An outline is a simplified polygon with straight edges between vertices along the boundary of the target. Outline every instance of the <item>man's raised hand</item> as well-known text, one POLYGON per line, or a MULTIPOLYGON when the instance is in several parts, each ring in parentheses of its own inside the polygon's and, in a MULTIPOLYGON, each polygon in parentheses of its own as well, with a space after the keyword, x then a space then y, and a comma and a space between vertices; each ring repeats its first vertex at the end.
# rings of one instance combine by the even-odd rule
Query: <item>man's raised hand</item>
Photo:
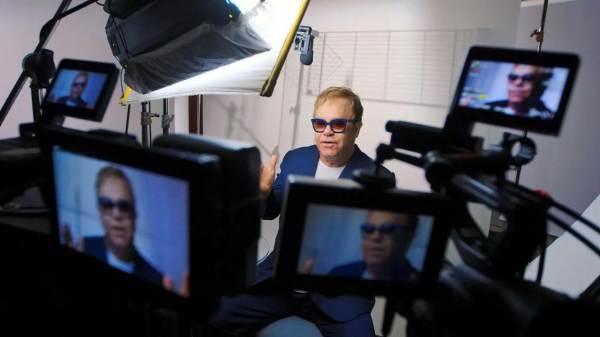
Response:
POLYGON ((270 194, 273 182, 275 178, 276 168, 278 158, 277 155, 272 155, 269 162, 266 166, 261 163, 259 173, 260 171, 260 184, 259 184, 261 195, 265 198, 270 194))
POLYGON ((185 271, 187 272, 184 272, 181 286, 179 290, 175 290, 174 285, 172 279, 168 275, 164 275, 162 281, 163 288, 167 290, 176 292, 181 296, 188 298, 189 298, 190 294, 189 277, 189 272, 185 271))

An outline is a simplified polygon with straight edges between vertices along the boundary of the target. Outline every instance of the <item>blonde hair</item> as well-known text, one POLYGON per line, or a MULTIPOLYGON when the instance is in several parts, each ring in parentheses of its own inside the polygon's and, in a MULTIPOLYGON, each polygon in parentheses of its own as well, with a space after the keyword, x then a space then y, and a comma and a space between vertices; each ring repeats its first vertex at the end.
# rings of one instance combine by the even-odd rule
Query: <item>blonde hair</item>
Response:
POLYGON ((353 111, 355 119, 358 121, 362 121, 363 107, 360 100, 360 97, 349 88, 345 87, 329 87, 320 93, 317 98, 314 104, 314 111, 323 104, 329 99, 338 98, 345 98, 349 101, 353 111))

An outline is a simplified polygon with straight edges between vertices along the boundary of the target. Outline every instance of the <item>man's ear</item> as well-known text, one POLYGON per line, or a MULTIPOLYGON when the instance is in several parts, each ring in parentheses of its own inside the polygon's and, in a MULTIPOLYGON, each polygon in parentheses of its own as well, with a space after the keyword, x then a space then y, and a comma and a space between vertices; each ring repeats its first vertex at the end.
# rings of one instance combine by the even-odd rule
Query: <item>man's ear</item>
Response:
POLYGON ((362 126, 362 121, 354 123, 355 131, 355 138, 357 138, 359 136, 360 130, 362 126))

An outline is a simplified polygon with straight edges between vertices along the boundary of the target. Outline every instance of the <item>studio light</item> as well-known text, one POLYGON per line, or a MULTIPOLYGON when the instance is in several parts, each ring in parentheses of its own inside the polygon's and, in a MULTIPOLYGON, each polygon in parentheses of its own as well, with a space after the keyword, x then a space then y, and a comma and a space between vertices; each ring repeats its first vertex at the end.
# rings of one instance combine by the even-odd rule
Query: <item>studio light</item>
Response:
POLYGON ((107 37, 113 53, 124 68, 126 84, 135 92, 127 99, 130 103, 177 96, 208 93, 259 93, 265 96, 270 96, 283 63, 292 44, 309 0, 218 0, 202 1, 180 0, 139 0, 135 9, 114 11, 115 1, 106 3, 105 8, 111 15, 106 27, 107 37), (110 3, 112 8, 106 7, 110 3))

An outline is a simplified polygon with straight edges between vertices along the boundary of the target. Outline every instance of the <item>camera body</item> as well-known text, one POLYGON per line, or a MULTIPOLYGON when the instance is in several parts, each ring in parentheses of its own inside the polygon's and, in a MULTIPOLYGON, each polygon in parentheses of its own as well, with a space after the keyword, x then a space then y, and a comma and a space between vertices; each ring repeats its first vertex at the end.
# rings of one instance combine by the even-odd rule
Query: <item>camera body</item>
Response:
POLYGON ((473 47, 468 55, 443 129, 401 121, 388 121, 386 130, 391 133, 390 143, 378 146, 376 163, 380 165, 387 160, 399 160, 422 168, 434 192, 424 193, 396 190, 392 179, 379 174, 379 169, 355 172, 355 179, 359 184, 341 181, 323 183, 297 177, 289 177, 276 275, 280 284, 291 289, 303 288, 332 294, 349 293, 365 295, 383 295, 387 297, 383 331, 388 334, 395 311, 408 318, 408 336, 475 336, 483 333, 493 336, 540 336, 549 331, 548 326, 555 324, 560 331, 584 331, 582 327, 592 327, 593 317, 586 312, 600 313, 600 305, 596 302, 570 298, 522 278, 525 268, 538 249, 545 249, 546 223, 552 218, 548 211, 554 203, 547 197, 506 180, 506 173, 510 168, 525 165, 536 155, 535 143, 527 137, 505 133, 499 144, 487 149, 481 149, 482 139, 471 135, 474 123, 479 122, 554 135, 559 133, 579 63, 577 55, 479 47, 473 47), (507 219, 507 230, 500 240, 492 241, 478 227, 466 208, 469 202, 480 203, 503 214, 507 219), (385 250, 382 245, 376 248, 368 241, 375 238, 387 242, 411 242, 425 248, 421 274, 414 278, 415 265, 410 263, 410 248, 395 256, 394 263, 384 263, 374 258, 373 249, 381 256, 385 250), (410 223, 410 215, 419 219, 417 227, 423 227, 422 218, 431 220, 431 232, 421 244, 414 234, 400 224, 410 223), (463 261, 463 265, 442 264, 447 239, 454 241, 463 261), (356 264, 344 263, 348 270, 345 274, 329 260, 350 254, 348 246, 353 247, 356 264), (389 222, 375 221, 370 211, 394 213, 406 215, 389 222), (392 272, 407 265, 412 266, 411 273, 397 274, 392 272), (346 233, 345 227, 354 228, 354 238, 346 233), (566 317, 560 324, 553 322, 558 317, 566 317), (354 218, 363 218, 363 224, 354 218))
POLYGON ((288 182, 282 217, 281 240, 278 250, 275 276, 277 281, 297 289, 308 289, 330 294, 356 293, 364 295, 385 295, 402 294, 406 296, 425 295, 436 282, 441 265, 451 224, 449 220, 457 205, 451 200, 435 194, 400 190, 383 191, 370 189, 352 181, 320 181, 300 176, 290 176, 288 182))

